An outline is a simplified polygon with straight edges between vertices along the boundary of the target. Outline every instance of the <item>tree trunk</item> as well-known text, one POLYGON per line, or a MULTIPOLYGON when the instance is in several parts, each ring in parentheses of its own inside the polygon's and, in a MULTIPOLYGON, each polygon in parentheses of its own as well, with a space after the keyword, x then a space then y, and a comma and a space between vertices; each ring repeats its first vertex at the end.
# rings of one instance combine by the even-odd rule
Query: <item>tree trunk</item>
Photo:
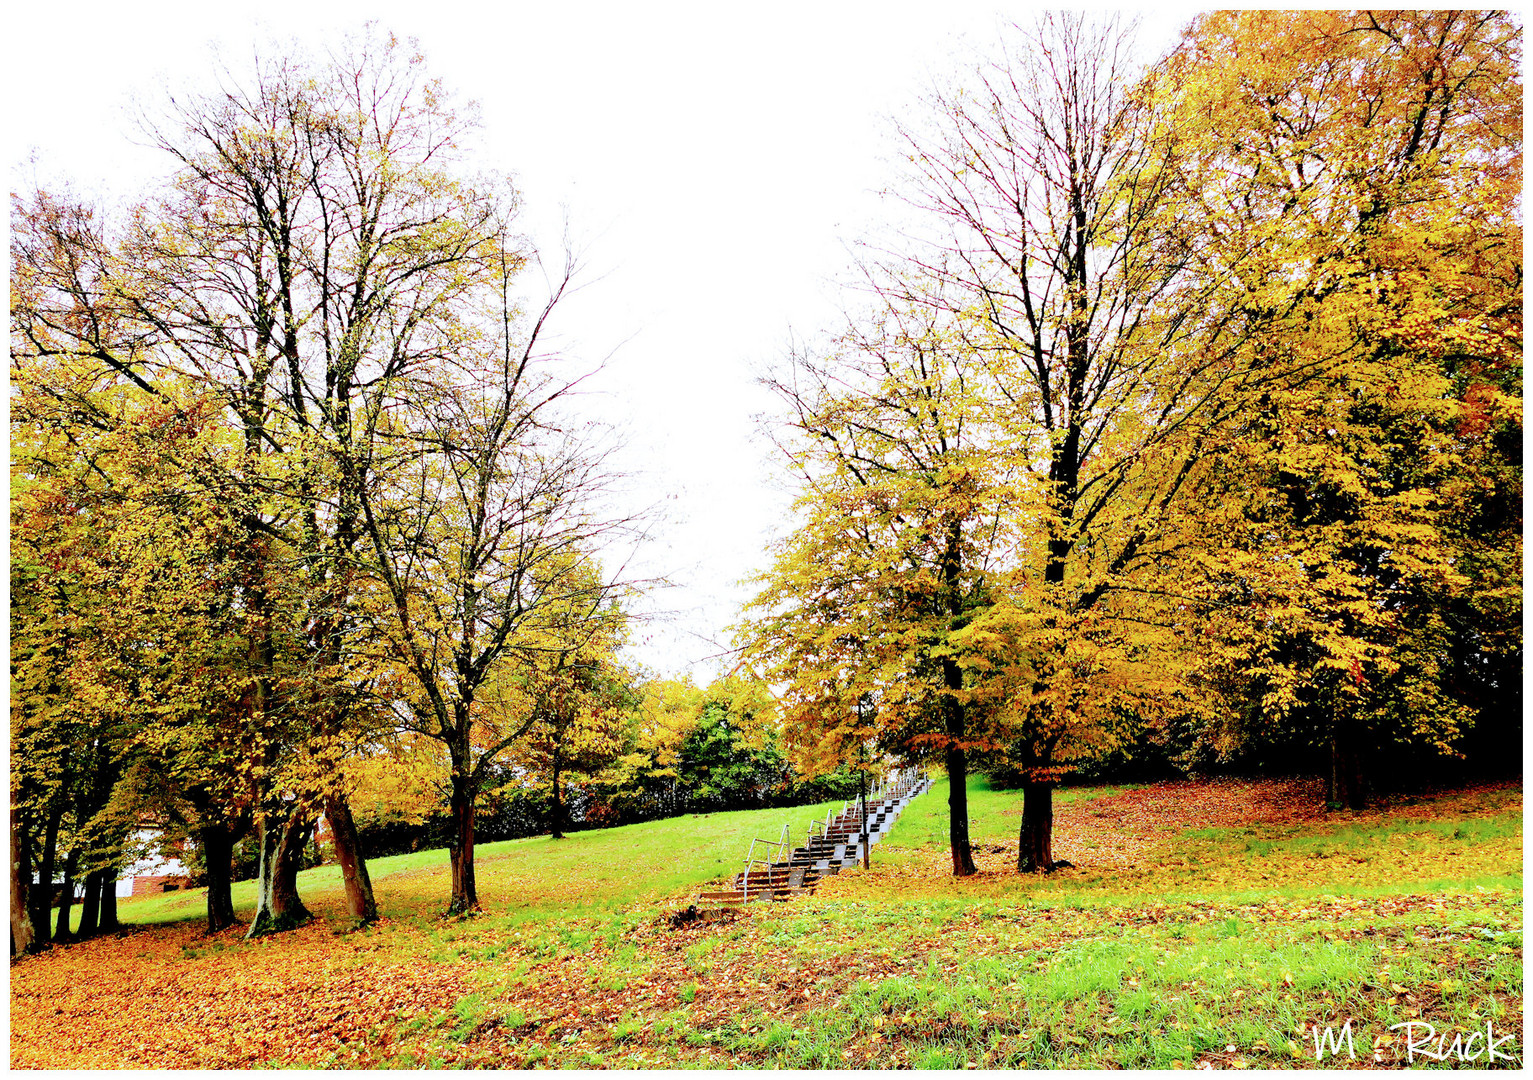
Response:
POLYGON ((74 877, 78 861, 78 849, 70 851, 66 859, 64 874, 63 889, 59 905, 59 912, 53 936, 55 943, 68 943, 72 938, 70 923, 74 886, 74 877))
POLYGON ((273 912, 279 924, 286 928, 298 925, 312 918, 299 896, 296 877, 303 868, 304 849, 308 842, 315 819, 306 811, 295 808, 285 827, 276 852, 272 892, 273 912))
POLYGON ((346 799, 343 795, 331 795, 326 799, 326 814, 334 841, 337 860, 341 866, 346 895, 348 912, 358 925, 366 925, 376 921, 378 914, 369 874, 361 849, 358 833, 346 799))
POLYGON ((946 767, 950 788, 949 797, 950 819, 950 845, 954 876, 968 876, 976 872, 969 838, 967 808, 966 777, 966 755, 961 748, 950 746, 946 755, 946 767))
POLYGON ((200 831, 206 865, 207 887, 207 926, 210 935, 237 924, 232 903, 232 865, 234 834, 226 825, 205 825, 200 831))
POLYGON ((296 878, 308 829, 306 816, 298 807, 274 806, 262 812, 257 826, 261 847, 258 865, 256 910, 246 934, 246 939, 289 930, 312 917, 297 894, 296 878))
POLYGON ((1344 802, 1353 811, 1364 810, 1367 805, 1367 790, 1361 767, 1360 755, 1357 750, 1356 741, 1344 725, 1341 730, 1333 733, 1331 744, 1331 780, 1329 797, 1333 805, 1339 806, 1344 802))
POLYGON ((56 865, 57 835, 62 816, 62 806, 50 807, 45 829, 42 855, 38 873, 38 887, 32 891, 29 900, 34 934, 33 949, 41 949, 51 938, 50 920, 53 903, 53 879, 56 865))
MULTIPOLYGON (((966 720, 965 709, 958 696, 963 687, 963 671, 951 656, 942 658, 943 687, 946 692, 942 704, 947 740, 946 765, 949 781, 950 845, 954 876, 967 876, 975 873, 969 834, 966 785, 967 771, 966 753, 960 744, 965 735, 966 720)), ((942 564, 945 597, 943 603, 954 620, 962 616, 961 576, 963 553, 961 520, 954 518, 948 521, 942 564)))
POLYGON ((95 936, 98 931, 100 911, 100 901, 102 881, 108 871, 98 869, 90 872, 86 875, 80 923, 77 933, 78 938, 83 939, 95 936))
POLYGON ((103 934, 114 933, 120 928, 117 909, 117 870, 113 869, 105 872, 101 888, 99 932, 103 934))
POLYGON ((1017 872, 1046 872, 1055 869, 1052 854, 1052 837, 1053 817, 1052 796, 1053 784, 1049 782, 1028 782, 1023 784, 1023 811, 1020 829, 1017 872))
POLYGON ((452 827, 449 844, 452 873, 452 893, 447 915, 458 915, 479 909, 474 873, 474 791, 472 782, 455 771, 450 799, 450 812, 452 827))
POLYGON ((563 807, 560 790, 560 767, 559 756, 556 750, 552 758, 552 780, 551 791, 552 799, 550 811, 550 827, 551 839, 559 840, 564 838, 563 825, 563 807))
POLYGON ((13 801, 11 809, 11 888, 10 897, 11 955, 34 951, 36 940, 29 894, 32 890, 32 876, 30 842, 23 819, 13 801))
MULTIPOLYGON (((966 784, 967 770, 966 754, 959 742, 965 734, 965 719, 963 706, 951 696, 943 703, 946 714, 946 731, 949 741, 946 753, 946 768, 949 781, 950 833, 950 845, 954 876, 968 876, 976 872, 970 843, 966 784)), ((945 687, 954 692, 962 688, 962 671, 950 657, 942 660, 945 687)))
POLYGON ((1333 725, 1327 744, 1327 765, 1325 795, 1326 810, 1340 809, 1338 769, 1339 767, 1339 756, 1336 733, 1333 725))

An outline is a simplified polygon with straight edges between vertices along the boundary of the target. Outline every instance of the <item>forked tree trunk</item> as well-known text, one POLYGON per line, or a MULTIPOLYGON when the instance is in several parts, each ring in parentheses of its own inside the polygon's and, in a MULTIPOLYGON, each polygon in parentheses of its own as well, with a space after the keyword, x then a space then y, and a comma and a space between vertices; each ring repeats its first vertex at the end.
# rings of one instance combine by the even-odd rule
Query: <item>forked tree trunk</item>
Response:
POLYGON ((1053 870, 1055 865, 1052 855, 1052 830, 1053 826, 1052 783, 1028 781, 1023 784, 1023 811, 1020 829, 1017 868, 1019 872, 1045 872, 1053 870))
POLYGON ((326 801, 326 815, 335 845, 336 856, 342 870, 348 913, 358 925, 366 925, 376 921, 378 914, 370 878, 360 844, 359 836, 345 796, 331 794, 326 801))
POLYGON ((452 830, 449 840, 449 849, 452 874, 452 892, 447 915, 460 915, 479 908, 474 872, 474 791, 471 783, 460 775, 454 775, 450 804, 452 830))
POLYGON ((297 808, 274 808, 262 812, 257 826, 261 847, 258 866, 256 910, 246 934, 248 939, 293 928, 311 917, 297 894, 296 873, 301 863, 302 847, 307 838, 308 827, 305 815, 297 808))
POLYGON ((306 811, 295 809, 285 827, 276 852, 272 896, 273 913, 279 925, 286 928, 298 925, 312 918, 299 896, 296 879, 303 866, 304 851, 312 832, 314 818, 306 811))
POLYGON ((234 834, 225 824, 204 826, 199 833, 205 858, 207 885, 207 928, 210 935, 237 924, 232 903, 232 865, 234 834))

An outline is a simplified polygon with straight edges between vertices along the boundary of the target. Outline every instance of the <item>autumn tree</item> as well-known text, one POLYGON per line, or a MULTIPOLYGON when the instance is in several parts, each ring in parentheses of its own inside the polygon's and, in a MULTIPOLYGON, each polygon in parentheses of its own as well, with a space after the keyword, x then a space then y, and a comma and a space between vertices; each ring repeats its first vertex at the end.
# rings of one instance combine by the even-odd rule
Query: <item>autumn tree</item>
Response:
POLYGON ((789 771, 779 741, 780 712, 768 687, 757 679, 731 673, 697 689, 693 698, 693 721, 676 750, 675 769, 677 787, 691 809, 708 811, 758 806, 788 791, 789 771))
POLYGON ((967 654, 954 637, 1008 588, 1007 576, 1018 560, 1011 508, 1013 456, 1002 449, 976 391, 982 368, 940 308, 897 302, 891 285, 882 307, 855 321, 821 354, 802 352, 772 384, 788 408, 787 431, 779 441, 801 487, 799 528, 778 546, 745 630, 746 656, 770 683, 782 683, 784 732, 805 761, 864 744, 872 729, 858 703, 875 696, 883 746, 906 759, 935 758, 945 764, 950 782, 950 847, 955 875, 973 874, 966 791, 970 754, 997 748, 986 707, 966 677, 967 654))
POLYGON ((1302 732, 1329 760, 1330 800, 1360 806, 1367 796, 1363 760, 1396 741, 1452 752, 1466 723, 1462 643, 1478 639, 1518 650, 1506 569, 1518 546, 1498 484, 1521 483, 1503 448, 1520 443, 1520 393, 1507 376, 1521 369, 1520 28, 1496 13, 1249 13, 1204 16, 1164 67, 1161 91, 1184 143, 1180 228, 1203 233, 1203 262, 1189 273, 1219 275, 1233 303, 1263 315, 1248 347, 1273 376, 1247 392, 1242 420, 1230 430, 1205 500, 1211 505, 1207 594, 1215 604, 1213 679, 1232 690, 1236 706, 1205 733, 1227 754, 1261 728, 1302 732), (1493 614, 1482 637, 1469 610, 1493 614))
POLYGON ((449 914, 478 908, 473 862, 475 801, 492 767, 538 718, 528 693, 507 693, 517 667, 535 658, 572 654, 605 629, 627 587, 602 574, 593 549, 620 538, 626 519, 601 512, 612 474, 604 451, 591 443, 588 430, 560 412, 576 377, 562 378, 558 359, 541 351, 547 324, 569 279, 569 269, 528 326, 518 321, 512 283, 523 262, 502 248, 494 267, 501 287, 493 325, 482 340, 464 348, 434 386, 419 385, 412 399, 370 414, 378 450, 366 465, 377 482, 354 482, 367 551, 357 564, 379 586, 378 602, 368 607, 371 633, 401 674, 394 706, 398 728, 441 743, 449 758, 452 880, 449 914))
POLYGON ((375 911, 343 793, 329 785, 338 760, 372 723, 382 669, 403 658, 380 658, 362 644, 359 558, 374 548, 362 519, 363 487, 386 484, 375 469, 375 440, 412 438, 388 418, 398 403, 423 400, 455 380, 445 369, 480 346, 508 276, 526 257, 507 228, 515 205, 508 185, 494 177, 470 177, 462 148, 472 127, 408 45, 370 30, 317 62, 297 55, 260 59, 250 73, 225 72, 218 91, 182 98, 146 124, 150 139, 178 164, 172 185, 119 228, 81 208, 41 197, 27 215, 20 263, 39 283, 35 302, 13 311, 13 343, 31 356, 66 356, 94 363, 147 395, 166 399, 169 383, 199 387, 222 405, 241 435, 243 455, 223 468, 182 465, 240 514, 246 602, 256 614, 249 649, 253 708, 270 721, 247 766, 262 847, 261 889, 254 930, 283 925, 299 915, 293 856, 319 811, 326 811, 344 865, 351 913, 364 921, 375 911), (290 560, 309 576, 297 622, 303 633, 302 678, 277 682, 272 668, 285 644, 259 613, 274 604, 273 558, 290 560))
POLYGON ((80 933, 111 927, 115 918, 115 882, 130 834, 144 825, 193 835, 207 848, 209 931, 232 924, 228 851, 240 827, 241 769, 250 736, 245 656, 235 643, 247 639, 246 613, 238 602, 243 560, 229 558, 234 522, 172 464, 179 456, 215 453, 228 432, 217 422, 218 410, 188 401, 174 408, 148 402, 119 386, 92 390, 93 379, 64 364, 20 367, 13 376, 12 591, 13 710, 12 720, 14 828, 41 843, 40 873, 51 883, 58 844, 70 852, 66 864, 88 884, 80 933), (80 417, 111 418, 111 423, 77 423, 80 417))
POLYGON ((759 680, 735 672, 698 687, 691 679, 650 679, 635 686, 623 720, 621 751, 590 785, 597 801, 590 812, 606 824, 671 816, 679 813, 748 808, 797 798, 793 774, 782 748, 779 710, 770 688, 759 680))
MULTIPOLYGON (((946 554, 935 554, 944 635, 928 655, 939 667, 952 749, 1006 750, 1025 777, 1018 869, 1051 869, 1052 788, 1069 763, 1110 747, 1131 723, 1178 693, 1172 675, 1183 665, 1166 610, 1185 491, 1248 369, 1235 346, 1248 335, 1245 321, 1225 319, 1211 299, 1209 283, 1186 277, 1187 242, 1163 227, 1179 176, 1177 144, 1149 91, 1137 89, 1126 34, 1075 16, 1049 17, 998 59, 935 93, 923 120, 902 128, 910 174, 901 194, 916 213, 886 260, 905 269, 872 281, 885 309, 932 326, 930 350, 951 365, 944 410, 904 408, 906 415, 964 434, 965 453, 930 457, 919 472, 933 478, 946 554), (958 719, 982 702, 986 717, 983 736, 958 719)), ((867 629, 891 621, 871 605, 838 649, 894 635, 867 629)), ((936 378, 919 366, 895 373, 903 395, 928 394, 936 378)), ((928 528, 904 529, 903 507, 890 499, 891 551, 928 528)), ((826 592, 818 598, 825 646, 842 599, 826 592)), ((811 572, 789 591, 808 596, 832 577, 811 572)), ((837 505, 824 528, 855 527, 856 516, 837 505)), ((877 594, 897 612, 911 594, 891 586, 877 594)), ((884 711, 898 718, 907 695, 883 692, 884 711)), ((889 431, 881 416, 855 425, 873 439, 889 431)), ((835 566, 828 554, 804 547, 803 565, 835 566)), ((967 869, 958 854, 961 807, 954 803, 955 872, 967 869)), ((808 642, 817 618, 806 607, 799 637, 808 642)), ((825 712, 848 716, 851 696, 825 712)))
POLYGON ((574 779, 589 779, 614 759, 622 748, 622 716, 627 704, 627 679, 616 655, 627 618, 613 605, 604 612, 594 613, 575 638, 525 655, 517 669, 507 673, 517 682, 516 696, 529 719, 523 734, 512 746, 509 760, 524 776, 549 793, 549 832, 552 839, 562 839, 570 818, 564 789, 574 779))

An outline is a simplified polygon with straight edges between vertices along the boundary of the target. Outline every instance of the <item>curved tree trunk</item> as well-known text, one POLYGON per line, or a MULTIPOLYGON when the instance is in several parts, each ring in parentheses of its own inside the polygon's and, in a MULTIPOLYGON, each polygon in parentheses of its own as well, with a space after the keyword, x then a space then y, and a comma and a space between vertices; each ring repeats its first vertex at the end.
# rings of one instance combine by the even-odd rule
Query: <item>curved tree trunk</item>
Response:
POLYGON ((361 848, 359 835, 344 795, 330 795, 326 801, 326 815, 334 841, 337 860, 341 867, 346 896, 348 912, 358 925, 365 925, 376 921, 378 914, 370 878, 361 848))
POLYGON ((471 781, 455 773, 450 801, 452 832, 449 839, 449 849, 452 872, 452 893, 447 915, 459 915, 479 908, 474 873, 474 791, 471 781))
POLYGON ((199 834, 204 853, 207 882, 207 928, 210 935, 237 924, 232 903, 232 864, 234 833, 224 824, 203 826, 199 834))
POLYGON ((303 866, 304 849, 310 839, 315 819, 306 811, 295 808, 286 825, 276 851, 272 892, 273 912, 278 924, 287 929, 313 918, 299 896, 296 879, 303 866))
POLYGON ((1054 785, 1050 782, 1029 782, 1023 784, 1023 811, 1020 829, 1017 868, 1018 872, 1045 872, 1053 870, 1055 865, 1052 855, 1052 838, 1053 818, 1052 793, 1054 785))
POLYGON ((301 866, 302 848, 307 839, 309 825, 306 813, 296 807, 290 809, 283 807, 264 811, 258 824, 258 832, 262 845, 258 867, 256 911, 245 936, 251 938, 288 930, 312 918, 297 894, 296 873, 301 866))

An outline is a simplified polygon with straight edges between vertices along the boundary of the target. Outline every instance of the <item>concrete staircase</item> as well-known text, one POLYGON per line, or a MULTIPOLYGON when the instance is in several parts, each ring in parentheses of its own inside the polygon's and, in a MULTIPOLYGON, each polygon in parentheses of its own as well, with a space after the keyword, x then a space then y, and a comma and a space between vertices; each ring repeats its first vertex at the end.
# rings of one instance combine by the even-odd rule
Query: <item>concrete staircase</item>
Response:
MULTIPOLYGON (((754 839, 742 871, 734 876, 728 888, 698 893, 698 899, 710 905, 735 906, 757 901, 786 900, 805 892, 812 892, 821 878, 859 864, 863 856, 863 814, 859 799, 823 821, 811 821, 804 845, 791 848, 786 824, 778 841, 754 839), (755 855, 758 848, 765 853, 761 858, 755 855)), ((913 769, 899 770, 875 786, 867 798, 866 833, 869 850, 887 835, 901 812, 932 785, 929 777, 913 769)))

